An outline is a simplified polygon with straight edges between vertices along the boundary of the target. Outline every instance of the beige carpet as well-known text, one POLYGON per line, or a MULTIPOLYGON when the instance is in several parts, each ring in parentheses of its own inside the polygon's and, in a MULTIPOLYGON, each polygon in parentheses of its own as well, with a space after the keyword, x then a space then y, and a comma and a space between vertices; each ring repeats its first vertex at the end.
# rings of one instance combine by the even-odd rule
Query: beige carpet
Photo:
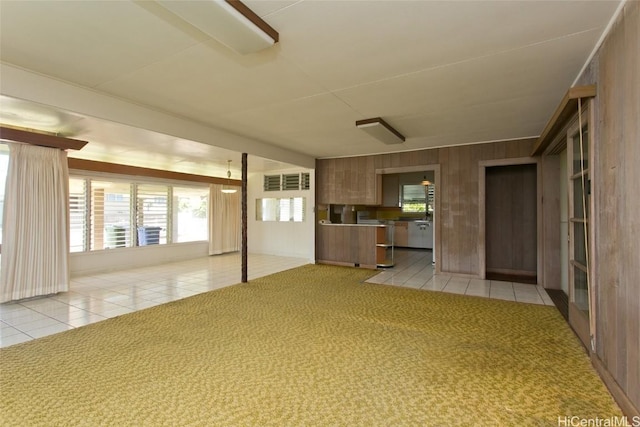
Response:
POLYGON ((578 343, 555 308, 362 283, 372 272, 358 269, 310 265, 237 285, 0 350, 0 426, 99 426, 268 426, 557 426, 559 415, 586 418, 622 416, 578 343))

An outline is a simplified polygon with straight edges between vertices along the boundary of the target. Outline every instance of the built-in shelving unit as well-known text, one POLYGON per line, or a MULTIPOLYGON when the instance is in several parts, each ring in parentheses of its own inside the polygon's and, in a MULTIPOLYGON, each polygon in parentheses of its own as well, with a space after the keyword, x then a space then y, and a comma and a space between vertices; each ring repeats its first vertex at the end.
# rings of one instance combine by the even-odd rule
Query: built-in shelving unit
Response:
POLYGON ((391 229, 391 233, 387 233, 387 226, 378 226, 376 229, 376 263, 377 267, 385 268, 394 267, 394 253, 393 230, 393 226, 391 229))

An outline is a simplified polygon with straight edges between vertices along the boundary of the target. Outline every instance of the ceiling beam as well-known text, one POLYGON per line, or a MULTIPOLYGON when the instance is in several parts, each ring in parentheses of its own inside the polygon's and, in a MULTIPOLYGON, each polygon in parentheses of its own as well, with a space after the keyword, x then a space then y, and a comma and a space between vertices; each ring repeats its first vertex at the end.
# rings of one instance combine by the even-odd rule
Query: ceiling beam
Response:
POLYGON ((60 149, 65 150, 80 150, 89 142, 59 136, 35 132, 8 127, 0 126, 0 139, 2 140, 25 143, 33 145, 60 149))
POLYGON ((238 0, 224 0, 228 4, 259 28, 267 34, 277 43, 279 40, 279 33, 266 22, 261 18, 242 2, 238 0))
POLYGON ((134 176, 157 178, 168 180, 175 180, 204 183, 237 186, 241 186, 241 181, 233 179, 215 177, 163 170, 97 161, 75 158, 68 158, 68 166, 70 170, 76 170, 134 176))

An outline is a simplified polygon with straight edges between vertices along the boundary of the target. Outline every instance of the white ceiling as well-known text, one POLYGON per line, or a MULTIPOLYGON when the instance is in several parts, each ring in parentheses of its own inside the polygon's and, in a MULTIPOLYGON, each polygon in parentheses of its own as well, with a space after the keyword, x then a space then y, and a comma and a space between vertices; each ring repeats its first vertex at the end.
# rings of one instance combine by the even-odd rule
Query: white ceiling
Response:
POLYGON ((1 112, 0 122, 56 132, 91 141, 85 149, 73 156, 195 173, 224 175, 228 158, 234 160, 234 171, 239 168, 241 150, 265 159, 254 163, 253 169, 285 167, 289 164, 308 165, 313 158, 357 155, 537 136, 587 60, 621 2, 617 1, 274 1, 256 0, 243 2, 280 33, 280 43, 264 51, 242 57, 150 1, 0 1, 1 112), (407 138, 404 144, 386 146, 355 127, 355 120, 381 116, 407 138), (123 114, 129 109, 148 113, 149 120, 143 122, 141 114, 123 114))

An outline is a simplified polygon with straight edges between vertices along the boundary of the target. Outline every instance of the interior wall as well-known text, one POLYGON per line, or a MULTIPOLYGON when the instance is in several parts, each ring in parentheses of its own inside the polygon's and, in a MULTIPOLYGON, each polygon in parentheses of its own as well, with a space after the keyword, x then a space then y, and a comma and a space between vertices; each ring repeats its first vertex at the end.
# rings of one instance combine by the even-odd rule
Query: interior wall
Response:
POLYGON ((314 170, 300 168, 284 170, 268 171, 269 175, 306 172, 310 173, 310 189, 293 191, 273 191, 265 192, 263 188, 263 179, 264 173, 250 173, 248 179, 248 192, 249 196, 247 201, 248 215, 248 253, 255 253, 304 258, 314 263, 315 255, 315 178, 314 170), (304 222, 265 222, 256 220, 256 199, 263 198, 282 198, 285 197, 306 197, 306 213, 304 222))
POLYGON ((436 208, 439 220, 435 226, 436 235, 440 236, 435 249, 438 253, 437 272, 477 277, 481 277, 479 250, 479 240, 481 231, 479 213, 479 161, 529 157, 535 139, 518 140, 487 143, 376 155, 375 160, 375 169, 385 169, 429 165, 440 165, 440 181, 436 183, 436 208))
POLYGON ((593 283, 596 293, 596 366, 601 366, 605 380, 612 390, 619 389, 625 395, 616 397, 627 414, 638 414, 640 406, 640 287, 640 192, 637 187, 640 180, 640 66, 640 2, 628 1, 604 42, 577 84, 597 84, 597 94, 595 98, 595 140, 593 149, 592 184, 595 209, 593 213, 594 235, 592 239, 594 267, 593 283))
POLYGON ((193 242, 164 245, 151 245, 142 247, 120 248, 113 250, 103 250, 70 254, 70 277, 76 277, 91 274, 158 265, 208 256, 208 241, 193 242))

